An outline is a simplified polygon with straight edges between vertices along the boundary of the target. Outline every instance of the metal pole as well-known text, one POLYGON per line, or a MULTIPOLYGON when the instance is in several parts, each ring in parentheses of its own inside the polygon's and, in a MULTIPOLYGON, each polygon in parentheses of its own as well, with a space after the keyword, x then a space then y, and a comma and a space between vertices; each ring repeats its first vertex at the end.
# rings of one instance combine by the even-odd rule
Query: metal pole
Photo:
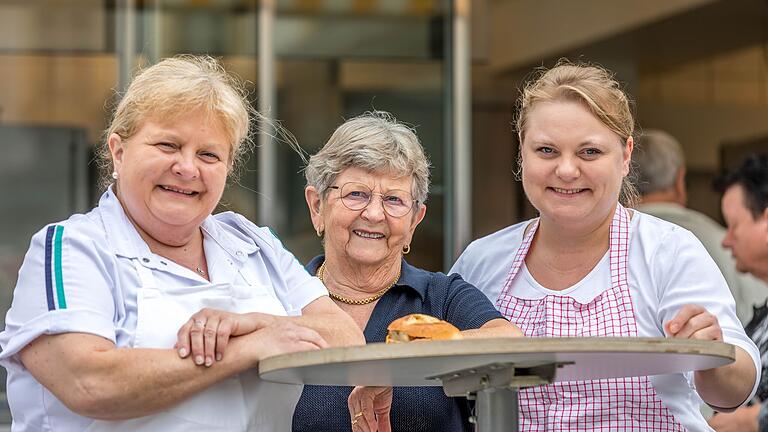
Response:
POLYGON ((454 146, 453 153, 453 204, 452 209, 454 216, 452 254, 454 261, 472 238, 472 172, 471 127, 472 104, 471 89, 471 55, 470 51, 471 41, 470 26, 471 0, 454 0, 453 29, 453 54, 452 58, 454 98, 453 103, 454 146))
POLYGON ((476 410, 477 432, 517 432, 519 427, 518 398, 518 392, 517 388, 486 388, 488 389, 479 390, 476 395, 476 410))
POLYGON ((162 40, 163 36, 162 31, 162 0, 153 0, 154 7, 154 11, 150 14, 148 27, 149 36, 147 39, 149 42, 148 55, 150 64, 158 62, 163 54, 162 47, 162 40))
POLYGON ((135 59, 136 21, 135 4, 134 0, 122 0, 116 4, 116 48, 118 52, 118 88, 123 92, 131 82, 135 59))
MULTIPOLYGON (((274 34, 275 10, 275 0, 260 0, 259 14, 258 47, 258 108, 261 114, 269 119, 273 119, 276 114, 275 56, 273 40, 274 34)), ((258 224, 262 226, 274 226, 275 222, 277 191, 277 154, 273 137, 274 133, 271 122, 266 121, 260 125, 260 132, 258 136, 258 170, 258 224)))
POLYGON ((453 16, 455 12, 454 0, 444 0, 444 6, 446 10, 443 28, 444 41, 442 70, 443 74, 443 108, 442 112, 443 122, 443 142, 447 144, 443 148, 443 163, 445 174, 443 180, 443 243, 442 253, 443 257, 443 271, 448 272, 455 260, 454 249, 455 220, 454 216, 454 185, 455 181, 453 173, 454 147, 455 138, 454 133, 454 74, 453 59, 454 33, 453 16))

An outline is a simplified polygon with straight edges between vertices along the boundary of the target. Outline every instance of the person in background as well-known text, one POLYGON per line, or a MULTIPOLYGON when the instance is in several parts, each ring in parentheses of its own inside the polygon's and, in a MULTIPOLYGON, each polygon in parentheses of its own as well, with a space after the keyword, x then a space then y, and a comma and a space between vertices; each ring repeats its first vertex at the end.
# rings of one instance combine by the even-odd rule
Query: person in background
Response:
MULTIPOLYGON (((723 193, 721 209, 728 229, 721 245, 732 252, 738 271, 750 273, 768 284, 768 155, 753 154, 745 158, 741 166, 716 180, 716 188, 723 193)), ((746 327, 747 333, 759 348, 762 356, 762 374, 756 395, 750 406, 742 407, 731 413, 718 413, 710 419, 710 425, 719 432, 737 432, 768 431, 768 308, 764 302, 761 307, 757 308, 753 317, 746 327)))
MULTIPOLYGON (((380 110, 350 119, 337 128, 323 147, 311 157, 305 171, 307 182, 305 195, 312 223, 324 246, 324 254, 314 258, 306 267, 324 282, 334 302, 350 316, 363 331, 367 342, 385 342, 389 322, 408 314, 417 313, 431 315, 454 324, 465 337, 498 337, 521 336, 520 330, 503 318, 493 305, 481 292, 458 276, 432 272, 412 266, 404 258, 410 251, 414 232, 425 216, 429 182, 429 163, 415 132, 380 110)), ((375 427, 397 431, 472 431, 467 399, 447 397, 440 387, 387 388, 316 386, 307 385, 294 412, 293 431, 298 432, 366 430, 375 427)))
POLYGON ((628 208, 635 200, 632 185, 627 181, 634 144, 634 120, 628 98, 610 72, 599 67, 562 61, 554 68, 540 71, 522 91, 516 123, 523 190, 540 215, 536 219, 518 223, 469 244, 451 270, 482 290, 508 319, 530 337, 665 337, 734 343, 736 362, 716 368, 687 373, 558 383, 519 391, 521 430, 699 431, 709 429, 699 410, 701 399, 718 410, 732 410, 748 400, 754 392, 760 367, 759 353, 736 317, 733 298, 717 266, 693 234, 676 225, 628 208))
POLYGON ((684 154, 678 141, 668 133, 658 130, 644 129, 632 156, 632 161, 636 168, 637 178, 636 183, 641 199, 636 208, 644 213, 652 215, 673 223, 689 230, 700 240, 721 271, 732 293, 736 303, 736 312, 742 324, 746 325, 752 317, 755 305, 764 303, 768 294, 768 285, 750 275, 737 272, 734 260, 726 249, 721 245, 726 231, 720 224, 700 212, 687 208, 686 173, 684 154))
POLYGON ((0 362, 8 371, 8 400, 13 418, 12 431, 274 431, 290 429, 290 418, 302 388, 261 382, 255 370, 259 360, 273 354, 363 343, 360 329, 330 298, 321 281, 309 275, 268 229, 258 227, 234 212, 211 214, 221 198, 228 178, 247 151, 253 112, 242 83, 225 72, 215 59, 208 57, 179 56, 151 65, 136 76, 121 99, 106 134, 104 157, 113 181, 93 210, 47 226, 33 236, 19 275, 4 331, 0 335, 0 362))

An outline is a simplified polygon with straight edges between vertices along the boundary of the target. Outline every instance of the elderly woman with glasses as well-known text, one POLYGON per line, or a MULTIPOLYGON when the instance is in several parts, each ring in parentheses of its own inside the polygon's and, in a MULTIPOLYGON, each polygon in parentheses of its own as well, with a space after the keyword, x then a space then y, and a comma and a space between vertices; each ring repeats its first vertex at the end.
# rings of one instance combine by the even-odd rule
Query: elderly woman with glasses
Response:
MULTIPOLYGON (((324 254, 312 259, 306 269, 323 281, 331 297, 363 330, 367 342, 385 342, 388 323, 409 313, 429 314, 453 323, 467 337, 497 337, 522 335, 518 329, 503 318, 483 294, 458 276, 431 272, 409 265, 402 256, 410 251, 413 234, 426 213, 425 203, 429 185, 429 164, 419 141, 414 132, 385 113, 376 112, 351 119, 337 128, 323 148, 311 158, 306 169, 307 186, 305 196, 315 230, 323 238, 324 254)), ((447 397, 440 388, 357 388, 349 399, 352 387, 306 386, 294 413, 293 431, 342 431, 359 430, 369 422, 380 425, 380 430, 387 430, 391 417, 392 429, 399 431, 469 431, 469 408, 465 399, 447 397), (391 401, 391 409, 380 410, 370 419, 361 415, 365 403, 389 408, 391 401)))

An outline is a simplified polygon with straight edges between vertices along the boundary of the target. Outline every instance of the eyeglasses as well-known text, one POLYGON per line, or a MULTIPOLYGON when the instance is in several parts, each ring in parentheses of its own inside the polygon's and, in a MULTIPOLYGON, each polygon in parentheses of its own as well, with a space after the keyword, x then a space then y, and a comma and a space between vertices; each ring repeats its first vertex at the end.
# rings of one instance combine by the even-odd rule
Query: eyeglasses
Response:
POLYGON ((399 218, 404 216, 409 213, 414 206, 418 203, 411 194, 405 191, 396 189, 381 193, 373 192, 371 188, 364 184, 353 182, 349 182, 339 186, 329 186, 329 189, 335 189, 339 190, 342 204, 350 210, 357 211, 365 209, 371 202, 374 195, 380 196, 384 210, 390 216, 399 218))

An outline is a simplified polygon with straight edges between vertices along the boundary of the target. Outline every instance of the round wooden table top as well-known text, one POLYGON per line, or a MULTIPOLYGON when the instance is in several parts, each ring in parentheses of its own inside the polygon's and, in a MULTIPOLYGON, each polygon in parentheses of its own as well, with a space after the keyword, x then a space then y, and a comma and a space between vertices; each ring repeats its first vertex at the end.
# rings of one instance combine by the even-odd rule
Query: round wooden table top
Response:
POLYGON ((416 342, 395 344, 374 343, 363 346, 334 348, 281 355, 263 359, 258 366, 261 379, 282 383, 327 385, 406 386, 439 386, 441 382, 437 377, 459 371, 496 364, 511 364, 520 369, 555 363, 563 364, 557 371, 554 381, 566 381, 667 374, 707 369, 727 364, 735 361, 735 349, 733 345, 719 342, 660 338, 495 338, 416 342))

